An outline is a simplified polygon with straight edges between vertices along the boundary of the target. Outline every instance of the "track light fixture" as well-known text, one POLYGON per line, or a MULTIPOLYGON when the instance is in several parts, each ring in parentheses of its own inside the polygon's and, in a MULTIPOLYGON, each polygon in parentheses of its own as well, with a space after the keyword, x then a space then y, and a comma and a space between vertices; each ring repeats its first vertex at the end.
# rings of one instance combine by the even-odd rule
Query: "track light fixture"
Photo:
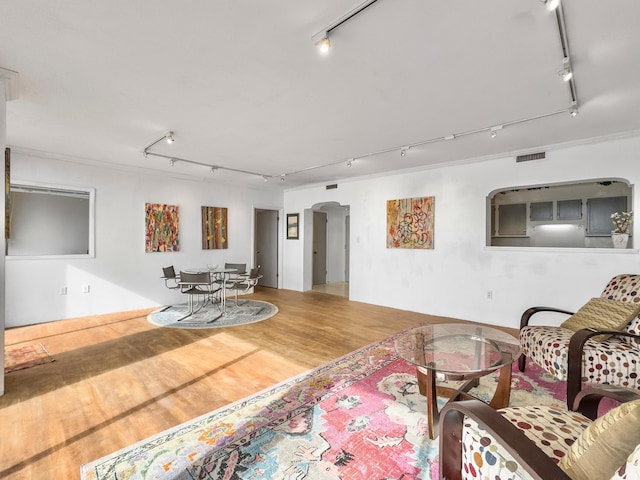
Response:
POLYGON ((498 125, 490 127, 490 135, 492 139, 497 137, 498 131, 502 129, 503 127, 503 125, 498 125))
POLYGON ((283 182, 285 182, 285 174, 282 174, 280 177, 280 181, 283 182))
POLYGON ((329 39, 327 35, 325 34, 326 35, 314 44, 319 48, 320 53, 324 54, 328 53, 331 47, 331 44, 329 39))
POLYGON ((145 158, 152 156, 162 158, 169 160, 169 165, 174 166, 176 162, 179 162, 207 167, 212 175, 218 170, 222 170, 235 172, 254 176, 263 178, 266 183, 272 176, 256 172, 210 164, 202 162, 167 155, 150 151, 151 147, 152 147, 163 140, 173 139, 174 131, 168 131, 156 140, 143 149, 142 153, 145 158))
POLYGON ((351 167, 352 165, 352 163, 354 159, 349 159, 348 161, 347 159, 346 165, 347 167, 351 167))
POLYGON ((330 32, 357 15, 378 0, 366 0, 339 18, 317 33, 311 37, 313 42, 319 49, 321 53, 325 54, 328 53, 331 46, 329 39, 330 32))
POLYGON ((402 156, 406 156, 410 147, 409 146, 405 146, 400 149, 400 155, 402 156))
POLYGON ((545 5, 546 3, 547 8, 549 11, 553 11, 557 9, 559 7, 560 1, 561 0, 544 0, 545 5))
POLYGON ((147 146, 143 149, 143 154, 146 158, 149 153, 148 151, 149 149, 157 144, 163 140, 167 140, 165 141, 170 144, 174 142, 174 136, 173 138, 174 132, 172 131, 167 131, 160 137, 147 146))
POLYGON ((577 107, 575 106, 574 106, 569 109, 569 114, 572 118, 576 117, 579 112, 577 107))
POLYGON ((557 73, 562 77, 563 81, 567 82, 571 80, 573 78, 573 74, 568 56, 564 56, 563 59, 563 69, 557 73))

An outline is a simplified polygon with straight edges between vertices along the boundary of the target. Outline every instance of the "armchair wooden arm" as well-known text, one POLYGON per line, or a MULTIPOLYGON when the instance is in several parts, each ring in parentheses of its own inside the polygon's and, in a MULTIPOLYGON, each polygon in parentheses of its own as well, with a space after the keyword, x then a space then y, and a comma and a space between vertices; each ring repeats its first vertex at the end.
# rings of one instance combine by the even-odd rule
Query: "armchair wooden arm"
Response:
MULTIPOLYGON (((448 403, 443 409, 440 418, 440 464, 441 478, 449 480, 460 480, 462 472, 462 431, 465 416, 473 419, 494 437, 497 441, 533 479, 540 480, 544 479, 565 480, 570 478, 560 467, 530 440, 512 423, 481 400, 468 400, 448 403)), ((611 398, 622 403, 640 399, 640 391, 605 385, 586 388, 575 397, 575 410, 593 421, 597 416, 598 405, 602 398, 611 398)))
POLYGON ((533 479, 540 480, 550 479, 555 480, 570 480, 569 476, 564 473, 555 463, 516 427, 499 413, 480 400, 467 400, 447 404, 442 410, 440 420, 440 474, 442 479, 453 480, 460 480, 462 473, 462 435, 464 416, 470 417, 483 426, 512 457, 530 474, 533 479))
POLYGON ((568 408, 574 410, 576 405, 577 397, 582 388, 582 361, 584 348, 587 341, 592 337, 603 334, 621 337, 628 337, 640 339, 640 336, 629 333, 624 331, 601 330, 590 328, 586 328, 578 331, 572 335, 569 345, 567 375, 567 402, 568 408))
MULTIPOLYGON (((537 306, 528 309, 522 314, 520 322, 520 330, 524 327, 529 325, 529 322, 533 315, 540 312, 552 312, 573 315, 575 312, 570 311, 553 307, 537 306)), ((526 365, 526 356, 522 353, 518 359, 518 367, 520 372, 524 372, 526 365)))
POLYGON ((592 420, 597 419, 598 408, 600 401, 604 398, 610 398, 618 402, 623 403, 640 399, 640 391, 636 390, 622 388, 617 386, 605 385, 598 385, 596 386, 590 386, 579 392, 575 397, 573 410, 579 412, 586 417, 592 420))

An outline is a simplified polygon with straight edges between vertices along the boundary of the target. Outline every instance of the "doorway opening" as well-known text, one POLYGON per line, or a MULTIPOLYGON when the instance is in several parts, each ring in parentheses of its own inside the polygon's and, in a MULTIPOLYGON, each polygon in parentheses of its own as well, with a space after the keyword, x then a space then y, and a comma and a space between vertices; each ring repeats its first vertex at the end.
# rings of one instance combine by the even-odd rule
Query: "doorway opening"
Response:
POLYGON ((255 208, 254 262, 255 266, 259 267, 259 273, 262 277, 259 282, 260 287, 279 288, 279 253, 280 247, 278 239, 279 231, 279 220, 280 214, 278 210, 262 209, 255 208))
POLYGON ((337 202, 327 202, 312 206, 313 220, 312 251, 312 290, 325 293, 349 298, 349 259, 350 207, 341 205, 337 202))

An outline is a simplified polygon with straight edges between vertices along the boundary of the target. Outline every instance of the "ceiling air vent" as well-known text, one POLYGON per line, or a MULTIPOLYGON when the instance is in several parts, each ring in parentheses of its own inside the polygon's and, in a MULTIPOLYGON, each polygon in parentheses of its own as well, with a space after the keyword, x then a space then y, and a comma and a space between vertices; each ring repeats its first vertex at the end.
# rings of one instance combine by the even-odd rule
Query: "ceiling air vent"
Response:
POLYGON ((339 188, 337 184, 332 184, 330 185, 326 185, 326 190, 335 189, 339 188))
POLYGON ((545 152, 538 152, 540 153, 536 153, 530 154, 517 156, 516 158, 516 162, 523 162, 541 159, 547 158, 545 156, 545 152))

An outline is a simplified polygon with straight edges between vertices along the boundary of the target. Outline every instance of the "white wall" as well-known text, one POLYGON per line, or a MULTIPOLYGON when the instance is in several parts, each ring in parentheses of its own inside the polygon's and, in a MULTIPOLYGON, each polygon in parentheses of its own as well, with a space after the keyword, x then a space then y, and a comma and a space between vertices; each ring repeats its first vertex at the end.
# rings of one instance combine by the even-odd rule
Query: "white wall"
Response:
MULTIPOLYGON (((6 146, 6 96, 4 82, 0 79, 0 157, 2 161, 3 180, 0 189, 5 192, 4 154, 6 146)), ((5 217, 3 213, 0 217, 0 251, 2 254, 2 259, 0 262, 0 297, 4 298, 5 286, 5 237, 4 233, 5 227, 5 217)), ((0 310, 0 364, 4 365, 5 329, 5 307, 0 310)), ((0 395, 4 395, 4 371, 0 376, 0 395)))
MULTIPOLYGON (((489 193, 499 188, 611 177, 626 178, 633 186, 640 181, 640 136, 627 137, 547 149, 547 159, 516 164, 514 156, 379 177, 341 182, 336 190, 326 190, 324 185, 284 192, 285 212, 302 211, 315 204, 333 201, 350 206, 351 225, 350 246, 350 299, 363 302, 517 328, 523 310, 534 305, 549 305, 573 309, 578 308, 590 298, 599 295, 607 281, 617 273, 640 273, 640 258, 637 251, 605 249, 533 249, 486 247, 486 200, 489 193), (435 195, 435 248, 431 250, 386 249, 386 200, 435 195), (492 292, 492 300, 487 299, 488 291, 492 292)), ((307 226, 301 225, 301 241, 285 243, 284 288, 300 290, 305 289, 303 265, 307 226)), ((639 211, 640 201, 636 194, 632 210, 639 211)), ((634 225, 634 234, 640 230, 634 225)))
POLYGON ((150 173, 139 173, 98 167, 52 158, 42 158, 13 150, 12 155, 12 179, 77 187, 92 187, 96 189, 96 258, 19 259, 14 257, 6 261, 6 305, 7 327, 103 313, 137 309, 184 301, 177 292, 166 289, 161 278, 163 266, 174 265, 176 269, 203 266, 207 264, 230 262, 253 264, 252 236, 255 208, 282 208, 282 193, 244 189, 241 196, 235 187, 214 183, 208 178, 201 182, 175 179, 150 173), (180 206, 180 253, 144 253, 145 203, 165 203, 180 206), (201 210, 202 205, 228 208, 229 234, 229 248, 225 250, 201 250, 201 210), (84 285, 90 285, 90 293, 81 293, 84 285), (67 286, 68 295, 60 295, 60 289, 67 286))

